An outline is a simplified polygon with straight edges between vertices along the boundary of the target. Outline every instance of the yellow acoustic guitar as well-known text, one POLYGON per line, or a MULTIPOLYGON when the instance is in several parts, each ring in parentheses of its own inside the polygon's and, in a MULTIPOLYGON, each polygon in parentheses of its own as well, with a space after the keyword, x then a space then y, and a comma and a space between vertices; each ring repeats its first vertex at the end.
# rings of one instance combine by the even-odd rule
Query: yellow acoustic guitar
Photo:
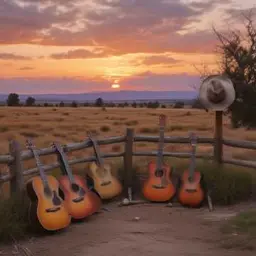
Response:
POLYGON ((99 150, 98 144, 97 143, 90 133, 88 133, 90 139, 93 145, 94 150, 95 152, 96 160, 97 161, 90 164, 90 173, 88 174, 91 179, 92 179, 94 184, 94 188, 99 194, 102 199, 110 199, 118 195, 122 192, 122 186, 120 182, 117 178, 112 175, 110 165, 104 164, 103 160, 100 155, 99 150))

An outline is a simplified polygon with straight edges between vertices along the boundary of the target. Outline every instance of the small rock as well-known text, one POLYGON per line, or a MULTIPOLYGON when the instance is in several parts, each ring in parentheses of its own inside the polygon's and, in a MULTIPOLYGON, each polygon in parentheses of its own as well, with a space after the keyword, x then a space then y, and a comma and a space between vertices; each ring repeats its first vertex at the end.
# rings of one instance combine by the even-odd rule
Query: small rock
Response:
POLYGON ((136 221, 139 221, 140 219, 140 217, 134 217, 135 222, 136 221))
POLYGON ((128 198, 124 198, 123 201, 124 206, 125 205, 129 204, 129 202, 130 202, 128 198))

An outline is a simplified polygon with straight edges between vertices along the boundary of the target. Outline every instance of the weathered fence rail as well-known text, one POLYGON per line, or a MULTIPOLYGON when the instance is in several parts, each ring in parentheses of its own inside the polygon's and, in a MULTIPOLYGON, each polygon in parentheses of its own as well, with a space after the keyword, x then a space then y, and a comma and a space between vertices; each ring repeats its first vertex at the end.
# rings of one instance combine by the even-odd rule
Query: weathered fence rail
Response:
MULTIPOLYGON (((29 150, 20 151, 20 144, 16 141, 10 141, 10 155, 0 155, 0 164, 7 164, 9 167, 9 173, 4 175, 0 176, 0 184, 4 182, 10 181, 11 187, 11 192, 22 190, 24 185, 24 177, 27 176, 38 174, 38 168, 34 168, 26 170, 23 170, 23 161, 29 160, 33 158, 33 153, 29 150)), ((135 135, 133 129, 128 128, 125 136, 112 137, 98 140, 98 145, 106 145, 120 143, 125 143, 124 152, 116 153, 110 153, 102 155, 103 158, 114 158, 121 157, 124 159, 125 183, 125 187, 132 185, 127 183, 126 179, 130 174, 132 167, 133 157, 152 156, 156 156, 158 151, 143 152, 133 151, 133 144, 137 142, 141 142, 154 143, 158 142, 159 138, 158 136, 153 136, 135 135)), ((213 160, 219 164, 226 163, 241 166, 252 168, 256 168, 256 161, 247 161, 235 159, 225 159, 220 153, 222 154, 222 150, 215 150, 223 145, 240 148, 251 149, 256 149, 256 143, 248 141, 236 141, 224 139, 220 141, 215 138, 199 137, 197 142, 200 144, 211 144, 214 148, 214 154, 207 154, 197 153, 196 157, 200 159, 213 160)), ((89 139, 81 142, 64 145, 64 152, 70 152, 93 147, 91 142, 89 139)), ((173 143, 186 144, 190 142, 189 137, 164 137, 164 143, 173 143)), ((163 152, 164 156, 183 158, 190 158, 192 154, 184 152, 163 152)), ((56 154, 54 147, 47 147, 49 148, 38 149, 38 156, 44 156, 56 154)), ((85 158, 73 159, 68 161, 70 165, 95 161, 95 157, 89 157, 85 158)), ((58 162, 52 164, 43 166, 43 169, 47 172, 49 172, 56 168, 60 167, 60 163, 58 162)))

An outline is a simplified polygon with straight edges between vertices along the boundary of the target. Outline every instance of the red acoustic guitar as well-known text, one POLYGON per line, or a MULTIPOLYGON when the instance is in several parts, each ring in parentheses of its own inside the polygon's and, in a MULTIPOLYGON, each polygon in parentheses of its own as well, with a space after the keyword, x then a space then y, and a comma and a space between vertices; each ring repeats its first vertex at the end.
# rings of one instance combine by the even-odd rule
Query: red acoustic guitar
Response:
POLYGON ((149 176, 148 180, 144 184, 143 189, 143 193, 144 197, 150 201, 157 202, 165 202, 171 200, 175 194, 175 188, 171 180, 171 171, 170 166, 163 163, 163 157, 164 135, 164 129, 166 122, 166 115, 160 115, 159 123, 160 127, 160 132, 159 147, 157 159, 157 164, 153 160, 149 164, 149 176))
POLYGON ((205 198, 205 193, 201 185, 201 181, 202 177, 200 172, 199 171, 195 171, 195 158, 197 139, 196 135, 193 133, 191 133, 190 138, 192 149, 191 162, 189 170, 185 171, 182 176, 181 179, 181 185, 178 192, 178 199, 181 204, 185 206, 193 207, 197 207, 201 205, 205 198))
POLYGON ((100 209, 101 205, 101 200, 99 196, 88 188, 86 184, 85 179, 79 176, 73 174, 69 165, 65 154, 62 147, 57 143, 53 143, 53 145, 59 155, 59 158, 63 165, 64 169, 62 169, 63 175, 59 178, 60 188, 64 194, 64 203, 69 213, 73 219, 82 219, 94 213, 100 209))

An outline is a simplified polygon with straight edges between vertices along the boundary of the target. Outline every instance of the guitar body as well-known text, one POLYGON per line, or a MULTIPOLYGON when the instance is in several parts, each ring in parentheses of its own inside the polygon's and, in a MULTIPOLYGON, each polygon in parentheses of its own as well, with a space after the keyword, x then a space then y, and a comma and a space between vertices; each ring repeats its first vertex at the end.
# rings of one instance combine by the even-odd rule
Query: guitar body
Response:
POLYGON ((156 172, 157 164, 153 161, 151 161, 148 166, 149 176, 147 180, 145 181, 142 192, 143 192, 144 197, 150 201, 155 202, 165 202, 171 200, 175 194, 175 188, 170 178, 171 172, 169 165, 163 164, 162 169, 165 176, 166 174, 166 179, 167 183, 165 187, 160 187, 156 186, 161 183, 161 177, 157 177, 156 172))
POLYGON ((77 219, 82 219, 86 217, 91 215, 99 210, 101 206, 101 200, 98 196, 98 195, 93 192, 89 190, 84 179, 81 177, 77 175, 73 175, 74 179, 74 183, 78 185, 85 193, 84 195, 80 195, 79 192, 75 192, 72 188, 72 185, 67 175, 64 175, 59 178, 60 187, 64 195, 64 203, 68 211, 72 218, 77 219))
POLYGON ((189 171, 185 171, 182 176, 181 179, 181 185, 179 189, 178 195, 178 199, 181 204, 185 206, 194 207, 199 207, 202 203, 204 201, 205 195, 204 191, 201 186, 201 173, 197 171, 194 172, 194 176, 193 181, 189 181, 189 171))
POLYGON ((110 199, 117 196, 118 195, 122 192, 122 186, 119 180, 111 174, 111 168, 108 164, 104 164, 104 170, 103 168, 98 166, 94 161, 90 166, 90 171, 89 175, 92 180, 93 180, 95 189, 99 194, 102 199, 110 199))
POLYGON ((32 179, 28 181, 27 186, 26 185, 28 195, 34 207, 32 207, 30 212, 31 218, 37 220, 42 228, 48 231, 54 231, 66 228, 71 223, 71 218, 64 204, 62 199, 59 194, 59 184, 57 180, 52 176, 47 175, 46 177, 49 187, 53 194, 50 196, 47 195, 44 190, 44 185, 40 176, 33 177, 32 179))

